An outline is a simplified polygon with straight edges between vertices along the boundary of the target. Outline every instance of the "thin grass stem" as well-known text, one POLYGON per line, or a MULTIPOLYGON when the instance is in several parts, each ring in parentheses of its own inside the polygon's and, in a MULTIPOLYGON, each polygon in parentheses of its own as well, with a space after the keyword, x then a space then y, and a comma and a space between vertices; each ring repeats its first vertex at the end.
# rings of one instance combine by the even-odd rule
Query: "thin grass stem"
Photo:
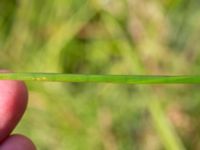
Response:
POLYGON ((200 82, 200 75, 179 75, 175 76, 163 75, 101 75, 81 74, 71 74, 51 73, 0 73, 0 80, 14 80, 35 81, 40 81, 61 82, 83 82, 102 83, 108 83, 129 84, 199 84, 200 82))

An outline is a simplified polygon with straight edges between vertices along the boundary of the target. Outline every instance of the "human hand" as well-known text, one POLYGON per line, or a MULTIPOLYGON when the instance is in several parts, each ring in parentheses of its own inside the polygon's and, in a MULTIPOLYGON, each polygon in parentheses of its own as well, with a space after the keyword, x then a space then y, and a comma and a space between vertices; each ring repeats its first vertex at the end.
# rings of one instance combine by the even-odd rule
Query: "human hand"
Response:
POLYGON ((0 150, 36 150, 36 148, 32 142, 27 137, 20 135, 14 134, 16 135, 10 135, 10 134, 22 117, 27 105, 28 95, 27 89, 25 84, 21 81, 10 81, 6 80, 8 81, 0 81, 0 150))

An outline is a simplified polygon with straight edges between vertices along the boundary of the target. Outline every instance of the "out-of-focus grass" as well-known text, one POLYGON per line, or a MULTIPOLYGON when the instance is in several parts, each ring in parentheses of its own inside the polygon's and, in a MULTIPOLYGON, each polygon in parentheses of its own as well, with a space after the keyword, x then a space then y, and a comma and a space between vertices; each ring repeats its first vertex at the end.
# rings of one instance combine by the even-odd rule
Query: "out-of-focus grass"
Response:
MULTIPOLYGON (((80 73, 138 74, 199 74, 200 59, 199 55, 200 23, 198 18, 200 18, 199 1, 173 0, 158 1, 148 0, 110 0, 106 1, 96 0, 45 0, 41 1, 37 0, 32 1, 20 0, 0 0, 0 67, 11 69, 15 71, 80 73)), ((199 149, 200 131, 199 110, 200 104, 199 85, 183 86, 178 85, 170 86, 162 85, 156 86, 93 84, 37 83, 29 82, 30 100, 28 110, 15 132, 20 132, 32 138, 40 150, 52 149, 57 150, 63 149, 76 150, 83 149, 90 150, 125 150, 140 149, 144 150, 169 149, 199 149)))

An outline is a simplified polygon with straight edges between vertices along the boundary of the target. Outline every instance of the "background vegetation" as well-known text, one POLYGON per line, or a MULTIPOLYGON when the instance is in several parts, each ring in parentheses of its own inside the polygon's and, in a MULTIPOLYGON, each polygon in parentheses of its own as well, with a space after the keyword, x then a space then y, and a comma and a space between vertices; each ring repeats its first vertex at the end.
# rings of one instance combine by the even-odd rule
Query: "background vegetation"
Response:
MULTIPOLYGON (((200 36, 200 1, 196 0, 73 0, 36 0, 32 1, 22 0, 0 0, 0 68, 5 68, 20 72, 59 72, 63 73, 108 74, 200 74, 199 40, 200 36)), ((200 102, 199 85, 193 85, 123 85, 101 84, 55 83, 28 82, 30 93, 30 101, 28 110, 15 132, 20 132, 32 138, 40 150, 114 150, 176 150, 189 149, 196 150, 200 149, 200 117, 199 113, 200 102)))

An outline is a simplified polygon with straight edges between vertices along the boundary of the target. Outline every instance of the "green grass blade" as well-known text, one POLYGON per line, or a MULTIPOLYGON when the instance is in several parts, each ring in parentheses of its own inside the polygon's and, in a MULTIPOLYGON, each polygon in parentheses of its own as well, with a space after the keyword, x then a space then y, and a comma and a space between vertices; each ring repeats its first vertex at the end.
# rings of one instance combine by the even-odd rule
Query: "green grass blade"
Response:
POLYGON ((200 75, 193 76, 185 75, 176 76, 172 76, 146 75, 100 75, 74 74, 70 74, 50 73, 0 73, 0 79, 3 80, 11 80, 40 81, 45 81, 66 82, 87 82, 106 83, 110 83, 131 84, 171 84, 175 83, 180 84, 196 84, 200 83, 200 75))
MULTIPOLYGON (((81 29, 83 27, 93 18, 96 14, 97 13, 95 9, 91 7, 91 5, 89 1, 86 1, 77 12, 73 15, 68 20, 63 22, 56 31, 56 32, 51 35, 48 40, 43 49, 39 55, 42 55, 44 59, 43 62, 43 64, 40 64, 39 68, 43 69, 47 67, 47 64, 51 64, 52 65, 48 65, 48 69, 53 70, 57 70, 59 69, 59 65, 55 63, 52 63, 52 60, 56 61, 54 62, 59 62, 60 54, 60 53, 65 46, 70 42, 81 29)), ((36 63, 39 60, 35 59, 36 63)))
POLYGON ((172 125, 166 116, 160 105, 160 102, 155 100, 150 103, 149 108, 154 125, 157 131, 164 146, 166 150, 185 150, 184 146, 182 142, 176 132, 172 125))

